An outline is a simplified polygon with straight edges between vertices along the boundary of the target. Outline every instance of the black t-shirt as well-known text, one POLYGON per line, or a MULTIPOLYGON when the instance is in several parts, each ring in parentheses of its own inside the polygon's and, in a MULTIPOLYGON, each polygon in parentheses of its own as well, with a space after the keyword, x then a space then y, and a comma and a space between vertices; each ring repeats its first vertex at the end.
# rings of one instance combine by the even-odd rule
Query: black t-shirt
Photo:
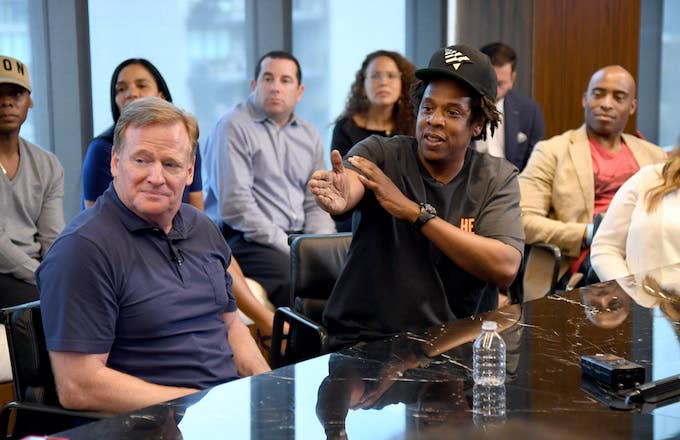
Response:
MULTIPOLYGON (((354 235, 346 264, 329 299, 324 315, 324 322, 331 335, 331 344, 335 347, 360 340, 370 340, 411 329, 422 328, 497 308, 498 289, 459 268, 409 222, 396 219, 381 207, 369 189, 354 211, 354 235)), ((417 202, 427 202, 435 207, 439 216, 454 225, 483 236, 499 240, 523 252, 524 239, 519 203, 520 196, 516 168, 507 161, 468 149, 462 169, 452 181, 444 186, 431 177, 417 158, 417 141, 404 135, 387 138, 372 136, 353 147, 350 153, 367 158, 376 163, 407 197, 417 202)), ((345 162, 346 167, 353 168, 349 163, 345 162)))

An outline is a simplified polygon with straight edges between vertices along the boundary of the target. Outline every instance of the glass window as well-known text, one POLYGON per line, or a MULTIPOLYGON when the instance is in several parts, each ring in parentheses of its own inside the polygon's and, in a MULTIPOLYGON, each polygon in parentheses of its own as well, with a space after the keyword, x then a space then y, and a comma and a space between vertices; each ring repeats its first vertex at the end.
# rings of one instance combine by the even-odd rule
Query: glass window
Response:
POLYGON ((110 81, 113 70, 122 61, 128 58, 146 58, 156 66, 166 80, 175 104, 193 113, 198 119, 201 131, 201 143, 205 140, 220 115, 241 100, 248 89, 246 70, 245 19, 245 0, 169 0, 161 2, 150 2, 134 0, 90 0, 89 7, 94 135, 106 130, 113 123, 110 107, 110 81))
POLYGON ((677 80, 680 75, 680 64, 676 61, 680 55, 680 23, 677 19, 680 15, 680 2, 668 1, 663 1, 663 25, 661 43, 661 80, 659 94, 660 98, 659 117, 659 145, 672 148, 680 137, 677 120, 676 109, 677 104, 680 99, 680 85, 677 80))
POLYGON ((320 132, 328 153, 334 121, 343 109, 356 72, 367 54, 378 49, 393 50, 405 54, 405 2, 396 2, 392 0, 293 0, 293 52, 301 63, 305 93, 295 113, 314 124, 320 132))
POLYGON ((457 0, 448 0, 447 5, 447 38, 446 40, 447 44, 454 44, 457 40, 457 28, 456 24, 457 20, 457 0))
POLYGON ((43 32, 41 7, 39 2, 27 0, 0 0, 0 54, 9 56, 20 60, 28 67, 32 90, 31 95, 35 105, 29 112, 26 120, 21 129, 20 136, 48 150, 53 151, 50 145, 49 135, 48 108, 48 98, 46 86, 46 58, 43 32))

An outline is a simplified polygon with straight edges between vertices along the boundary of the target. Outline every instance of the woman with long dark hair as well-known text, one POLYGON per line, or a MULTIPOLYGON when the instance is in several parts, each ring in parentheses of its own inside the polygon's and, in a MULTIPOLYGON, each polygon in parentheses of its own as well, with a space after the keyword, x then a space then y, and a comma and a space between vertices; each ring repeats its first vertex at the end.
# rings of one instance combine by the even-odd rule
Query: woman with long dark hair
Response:
MULTIPOLYGON (((113 119, 113 125, 92 140, 88 146, 83 166, 82 182, 83 188, 83 207, 90 207, 96 200, 108 187, 113 178, 110 171, 110 161, 113 142, 113 129, 125 105, 141 97, 153 96, 162 98, 169 102, 173 101, 166 82, 156 67, 146 59, 140 58, 132 58, 124 61, 117 66, 112 74, 110 87, 111 107, 113 119)), ((203 202, 200 154, 197 150, 194 172, 194 179, 191 185, 185 188, 183 201, 191 204, 203 211, 203 202)))

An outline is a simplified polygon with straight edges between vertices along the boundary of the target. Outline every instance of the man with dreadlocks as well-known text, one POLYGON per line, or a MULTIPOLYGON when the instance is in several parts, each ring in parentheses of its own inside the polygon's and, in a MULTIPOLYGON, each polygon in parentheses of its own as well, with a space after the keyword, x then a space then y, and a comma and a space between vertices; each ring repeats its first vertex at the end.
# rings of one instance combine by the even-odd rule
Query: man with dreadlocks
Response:
POLYGON ((406 330, 425 327, 491 310, 498 306, 498 289, 505 289, 512 283, 519 269, 524 246, 516 168, 507 161, 477 152, 471 146, 471 140, 485 137, 487 125, 497 127, 499 116, 494 104, 497 90, 496 76, 488 58, 480 52, 467 46, 459 45, 440 49, 432 55, 428 68, 416 70, 417 82, 412 90, 412 100, 417 112, 416 137, 398 136, 390 138, 372 136, 354 146, 343 161, 337 150, 331 154, 332 170, 314 172, 309 185, 319 205, 334 216, 353 211, 353 239, 346 264, 329 299, 324 316, 334 349, 359 340, 375 339, 406 330))

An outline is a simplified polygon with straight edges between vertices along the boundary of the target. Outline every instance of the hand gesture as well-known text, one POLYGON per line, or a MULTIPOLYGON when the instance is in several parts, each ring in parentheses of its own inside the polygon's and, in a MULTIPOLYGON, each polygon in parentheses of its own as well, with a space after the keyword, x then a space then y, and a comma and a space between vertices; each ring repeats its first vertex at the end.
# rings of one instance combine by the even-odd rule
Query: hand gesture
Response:
POLYGON ((311 191, 320 207, 331 214, 340 214, 346 211, 349 197, 349 181, 342 162, 342 158, 340 154, 337 150, 332 150, 331 157, 332 171, 322 170, 314 172, 310 180, 309 185, 311 191))
POLYGON ((417 203, 407 198, 384 172, 376 165, 368 159, 358 156, 352 156, 347 160, 363 174, 359 174, 359 180, 365 187, 373 192, 377 200, 384 209, 397 219, 407 220, 413 222, 417 218, 419 211, 419 207, 417 203))

